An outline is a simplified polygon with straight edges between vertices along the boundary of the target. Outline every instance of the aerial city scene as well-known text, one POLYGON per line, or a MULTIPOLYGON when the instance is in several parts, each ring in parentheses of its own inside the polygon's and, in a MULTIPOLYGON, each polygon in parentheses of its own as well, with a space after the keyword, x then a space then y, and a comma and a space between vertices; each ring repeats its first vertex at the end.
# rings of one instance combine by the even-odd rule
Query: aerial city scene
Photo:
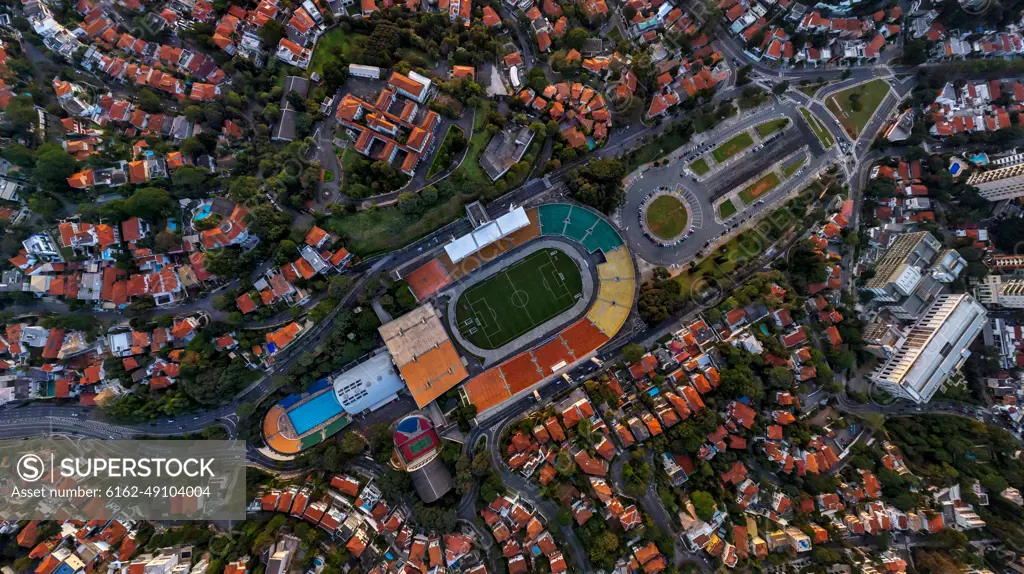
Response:
MULTIPOLYGON (((169 496, 174 520, 150 518, 134 501, 80 495, 80 516, 59 510, 32 519, 12 514, 7 479, 0 479, 0 574, 674 574, 716 572, 839 574, 1024 574, 1024 2, 1017 0, 298 0, 4 0, 0 19, 0 446, 138 441, 238 448, 245 507, 230 520, 203 518, 216 504, 193 493, 169 496)), ((21 461, 2 452, 0 474, 27 485, 21 461)))

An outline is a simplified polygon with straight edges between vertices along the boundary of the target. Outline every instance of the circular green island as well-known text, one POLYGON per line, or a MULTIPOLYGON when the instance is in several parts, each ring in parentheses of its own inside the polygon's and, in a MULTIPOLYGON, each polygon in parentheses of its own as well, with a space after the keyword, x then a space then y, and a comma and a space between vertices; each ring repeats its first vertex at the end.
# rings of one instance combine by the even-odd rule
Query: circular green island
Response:
POLYGON ((657 237, 664 240, 671 240, 682 234, 686 229, 688 221, 688 211, 683 201, 673 195, 661 195, 653 200, 646 208, 645 217, 648 229, 657 237))

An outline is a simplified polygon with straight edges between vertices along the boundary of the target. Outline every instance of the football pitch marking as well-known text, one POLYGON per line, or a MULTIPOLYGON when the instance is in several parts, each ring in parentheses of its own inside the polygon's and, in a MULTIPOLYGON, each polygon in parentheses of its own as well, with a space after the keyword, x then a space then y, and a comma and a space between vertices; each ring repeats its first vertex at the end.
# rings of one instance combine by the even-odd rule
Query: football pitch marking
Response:
POLYGON ((456 321, 458 332, 470 342, 476 339, 494 349, 498 348, 571 308, 582 296, 582 271, 572 258, 556 249, 549 249, 532 254, 487 278, 480 283, 470 288, 460 296, 464 301, 457 301, 456 313, 468 311, 468 315, 456 321), (559 262, 564 268, 568 262, 580 273, 580 286, 575 294, 567 284, 566 274, 559 270, 559 262), (545 317, 538 317, 536 306, 540 306, 545 317), (508 282, 508 287, 501 286, 500 275, 508 282), (507 323, 503 319, 512 319, 512 328, 507 323), (521 321, 522 316, 526 317, 526 323, 521 321), (537 295, 547 295, 538 300, 537 295))

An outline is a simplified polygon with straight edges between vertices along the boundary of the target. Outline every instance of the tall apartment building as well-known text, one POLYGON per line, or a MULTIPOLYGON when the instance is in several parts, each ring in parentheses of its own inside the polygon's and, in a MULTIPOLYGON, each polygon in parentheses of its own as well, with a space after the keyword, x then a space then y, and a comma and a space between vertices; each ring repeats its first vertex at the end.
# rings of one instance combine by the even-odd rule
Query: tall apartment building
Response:
POLYGON ((958 370, 970 354, 967 349, 982 329, 987 317, 985 308, 968 294, 948 295, 937 295, 932 303, 910 328, 903 343, 886 362, 877 368, 870 378, 893 396, 904 398, 920 403, 927 403, 943 385, 947 378, 958 370))
POLYGON ((976 285, 974 291, 976 299, 984 305, 993 305, 1008 308, 1024 308, 1024 278, 1008 278, 998 275, 987 275, 980 283, 976 285))
POLYGON ((944 290, 944 284, 953 282, 966 266, 966 262, 954 249, 943 250, 940 242, 927 231, 900 235, 874 265, 874 275, 863 288, 873 294, 875 302, 898 318, 908 320, 916 318, 926 308, 933 298, 944 290))
POLYGON ((1024 154, 1019 154, 1006 159, 1013 159, 1015 163, 986 171, 973 173, 967 180, 968 185, 976 187, 983 198, 993 201, 1008 199, 1024 196, 1024 154))

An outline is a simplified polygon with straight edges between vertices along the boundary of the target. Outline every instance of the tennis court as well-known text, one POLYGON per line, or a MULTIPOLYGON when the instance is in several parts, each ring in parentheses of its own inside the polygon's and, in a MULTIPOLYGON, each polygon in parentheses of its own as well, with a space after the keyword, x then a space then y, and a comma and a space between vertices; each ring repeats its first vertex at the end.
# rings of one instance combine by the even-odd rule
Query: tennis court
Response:
POLYGON ((529 255, 518 262, 466 290, 456 302, 456 325, 461 335, 469 342, 483 349, 491 350, 496 349, 571 308, 582 295, 582 274, 575 261, 561 250, 548 248, 529 255))

